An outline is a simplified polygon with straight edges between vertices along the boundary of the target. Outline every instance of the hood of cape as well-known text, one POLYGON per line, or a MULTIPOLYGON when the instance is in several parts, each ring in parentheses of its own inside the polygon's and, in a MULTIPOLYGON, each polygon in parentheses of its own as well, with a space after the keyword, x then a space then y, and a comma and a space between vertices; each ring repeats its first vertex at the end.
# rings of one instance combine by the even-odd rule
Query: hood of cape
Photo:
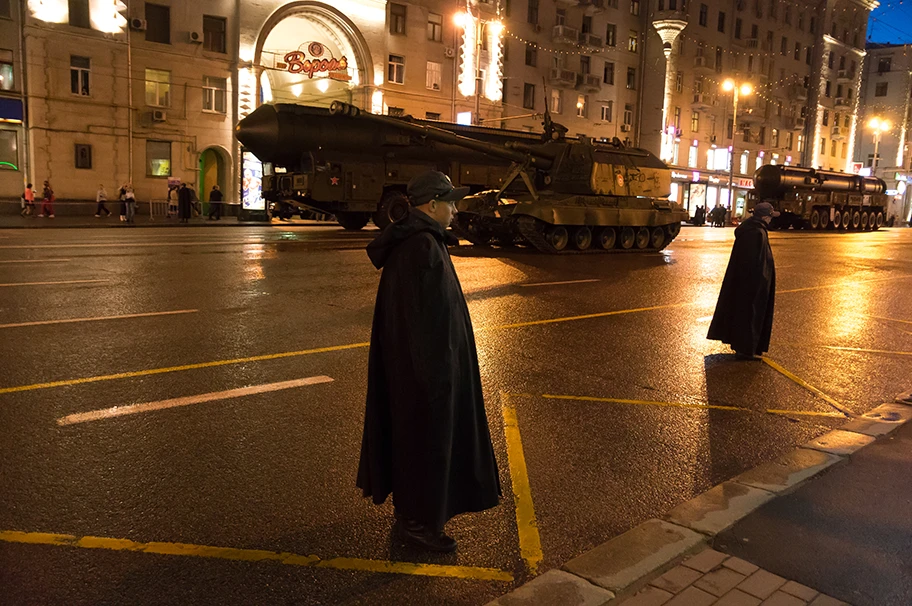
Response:
POLYGON ((757 217, 751 216, 743 221, 735 230, 736 237, 750 231, 761 230, 768 231, 769 228, 766 222, 757 217))
POLYGON ((409 214, 403 220, 389 225, 381 231, 380 235, 367 246, 367 253, 375 268, 380 269, 385 265, 394 249, 401 243, 420 232, 429 232, 439 241, 445 244, 453 244, 458 243, 458 239, 447 231, 436 221, 420 210, 409 208, 409 214))

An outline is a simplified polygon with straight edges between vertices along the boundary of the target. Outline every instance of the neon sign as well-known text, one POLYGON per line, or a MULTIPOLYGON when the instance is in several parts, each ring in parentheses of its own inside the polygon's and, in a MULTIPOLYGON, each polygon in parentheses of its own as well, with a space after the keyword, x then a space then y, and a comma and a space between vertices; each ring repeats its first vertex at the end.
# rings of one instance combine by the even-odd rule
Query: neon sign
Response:
POLYGON ((284 55, 285 68, 288 72, 294 74, 303 73, 312 79, 317 74, 326 72, 334 79, 349 80, 350 76, 346 73, 339 74, 348 70, 348 59, 344 56, 338 59, 333 57, 322 58, 325 52, 325 48, 321 43, 311 42, 308 47, 309 59, 307 53, 299 50, 289 52, 284 55))

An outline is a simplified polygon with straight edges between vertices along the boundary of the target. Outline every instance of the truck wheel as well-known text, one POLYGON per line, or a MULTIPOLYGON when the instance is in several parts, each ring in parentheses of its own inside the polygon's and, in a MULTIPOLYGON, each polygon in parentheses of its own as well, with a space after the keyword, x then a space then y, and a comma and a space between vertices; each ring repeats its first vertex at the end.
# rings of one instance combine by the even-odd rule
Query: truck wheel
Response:
POLYGON ((820 214, 819 210, 815 209, 811 212, 810 219, 810 224, 812 229, 816 230, 820 229, 820 214))
POLYGON ((842 214, 842 229, 846 230, 850 229, 851 225, 851 215, 850 211, 846 210, 842 214))
POLYGON ((878 211, 875 218, 874 229, 877 230, 884 226, 884 215, 882 211, 878 211))
POLYGON ((396 190, 389 190, 382 196, 378 210, 374 213, 373 218, 375 225, 382 229, 391 223, 400 221, 407 216, 409 205, 407 196, 403 192, 396 190))
POLYGON ((858 230, 860 226, 861 222, 861 215, 860 211, 856 210, 852 213, 851 224, 851 230, 858 230))
POLYGON ((839 230, 842 226, 842 216, 841 212, 837 210, 834 214, 833 219, 833 228, 839 230))
POLYGON ((868 230, 869 228, 869 215, 867 211, 861 213, 861 229, 864 230, 868 230))
POLYGON ((370 213, 348 212, 340 212, 335 215, 337 221, 345 230, 354 231, 359 231, 365 226, 370 218, 370 213))

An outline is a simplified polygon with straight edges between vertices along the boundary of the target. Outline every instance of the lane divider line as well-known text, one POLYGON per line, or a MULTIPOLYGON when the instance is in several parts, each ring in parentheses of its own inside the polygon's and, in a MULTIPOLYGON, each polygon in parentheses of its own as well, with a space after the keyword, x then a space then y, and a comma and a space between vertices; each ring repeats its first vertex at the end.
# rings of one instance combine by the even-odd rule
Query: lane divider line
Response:
POLYGON ((602 280, 598 279, 582 279, 580 280, 561 281, 553 282, 537 283, 533 283, 519 284, 519 286, 524 287, 533 287, 544 286, 561 285, 576 284, 598 282, 602 280))
POLYGON ((79 284, 94 283, 109 282, 105 279, 95 279, 93 280, 79 280, 57 281, 30 282, 16 283, 6 283, 0 284, 0 287, 36 286, 43 285, 64 285, 79 284))
POLYGON ((49 259, 28 259, 6 260, 0 260, 0 264, 32 263, 46 263, 55 262, 60 263, 65 262, 69 262, 72 260, 68 258, 51 258, 49 259))
POLYGON ((8 543, 57 546, 88 549, 100 549, 182 557, 196 557, 248 562, 274 562, 278 564, 354 571, 507 582, 513 582, 513 575, 506 571, 492 568, 427 564, 340 557, 325 559, 316 556, 264 550, 210 546, 194 544, 165 542, 138 542, 130 540, 106 537, 14 531, 0 531, 0 541, 8 543))
POLYGON ((0 329, 60 324, 98 321, 107 320, 113 320, 174 315, 196 313, 200 310, 194 309, 154 312, 109 316, 65 319, 28 322, 5 324, 0 324, 0 329))
POLYGON ((543 555, 537 521, 535 514, 529 478, 521 438, 516 409, 509 401, 509 395, 502 393, 501 397, 509 466, 515 502, 516 518, 521 556, 530 572, 535 575, 543 559, 543 555))
POLYGON ((251 386, 229 390, 176 398, 154 402, 142 403, 124 406, 116 406, 104 409, 68 415, 57 420, 58 425, 63 426, 129 415, 168 409, 220 400, 224 400, 318 384, 331 382, 334 380, 327 376, 316 376, 308 378, 251 386))
POLYGON ((533 326, 543 325, 573 321, 598 318, 657 310, 668 309, 696 305, 696 303, 680 303, 646 307, 641 308, 603 312, 574 316, 522 322, 503 325, 476 328, 476 332, 533 326))
POLYGON ((781 374, 825 401, 831 406, 842 413, 846 417, 855 419, 856 415, 837 401, 789 371, 774 361, 764 356, 761 358, 763 362, 781 374))

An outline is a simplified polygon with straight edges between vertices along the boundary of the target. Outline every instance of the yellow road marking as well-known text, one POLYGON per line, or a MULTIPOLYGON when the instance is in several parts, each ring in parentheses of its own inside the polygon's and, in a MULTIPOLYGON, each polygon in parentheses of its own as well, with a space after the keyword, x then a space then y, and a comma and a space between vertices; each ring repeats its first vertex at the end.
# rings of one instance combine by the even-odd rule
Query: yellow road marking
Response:
POLYGON ((67 285, 76 284, 99 283, 106 282, 109 280, 101 279, 93 279, 89 280, 77 280, 55 281, 28 282, 16 283, 6 283, 0 284, 0 287, 36 286, 43 285, 67 285))
POLYGON ((889 322, 894 322, 899 323, 908 324, 912 325, 912 321, 896 319, 866 314, 860 314, 860 313, 856 315, 889 322))
POLYGON ((509 466, 515 500, 516 516, 521 555, 531 573, 536 575, 538 567, 544 558, 533 504, 529 479, 521 439, 515 407, 509 403, 509 394, 502 394, 502 405, 509 466))
POLYGON ((891 355, 912 356, 912 352, 892 351, 884 350, 868 349, 851 347, 835 346, 823 346, 823 348, 840 351, 846 351, 864 353, 871 353, 891 355))
POLYGON ((14 531, 0 531, 0 541, 11 543, 62 546, 78 548, 136 552, 162 555, 209 558, 250 562, 273 562, 289 565, 384 573, 509 582, 513 581, 513 575, 508 572, 492 568, 441 565, 374 560, 355 558, 339 558, 323 559, 315 555, 304 555, 263 550, 222 547, 170 542, 151 542, 143 543, 125 539, 105 537, 14 531))
POLYGON ((0 329, 59 324, 102 321, 107 320, 129 319, 195 313, 199 311, 195 309, 187 309, 171 311, 129 314, 109 316, 80 318, 26 322, 6 324, 0 324, 0 329))
POLYGON ((802 387, 821 398, 833 407, 841 412, 847 417, 854 418, 856 415, 842 405, 837 401, 803 380, 772 360, 766 357, 760 358, 769 366, 802 387))
POLYGON ((785 290, 777 290, 776 294, 780 294, 802 292, 847 286, 851 286, 878 282, 899 280, 912 278, 912 275, 905 275, 905 276, 882 278, 878 278, 867 280, 851 281, 847 281, 833 284, 802 288, 785 290))
POLYGON ((494 330, 524 327, 566 322, 605 317, 656 310, 666 309, 696 305, 696 303, 679 303, 672 304, 631 309, 605 312, 540 320, 523 322, 479 328, 476 332, 487 330, 494 330))

